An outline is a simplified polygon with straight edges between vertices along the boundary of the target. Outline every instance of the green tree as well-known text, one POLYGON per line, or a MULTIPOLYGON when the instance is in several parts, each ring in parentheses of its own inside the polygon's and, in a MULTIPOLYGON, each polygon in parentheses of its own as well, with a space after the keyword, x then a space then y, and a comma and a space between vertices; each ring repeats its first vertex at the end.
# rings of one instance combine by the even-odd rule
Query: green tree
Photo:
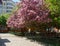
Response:
POLYGON ((56 16, 60 15, 60 0, 46 0, 46 4, 50 5, 49 6, 49 10, 50 9, 52 15, 58 15, 56 16))
POLYGON ((0 25, 5 26, 6 26, 6 18, 4 16, 0 16, 0 25))
POLYGON ((48 4, 48 8, 49 8, 51 12, 50 16, 51 14, 50 18, 51 17, 53 21, 52 24, 53 26, 60 27, 60 0, 46 0, 46 4, 48 4))
POLYGON ((0 25, 5 26, 6 26, 6 21, 10 16, 10 14, 1 14, 0 17, 0 25))

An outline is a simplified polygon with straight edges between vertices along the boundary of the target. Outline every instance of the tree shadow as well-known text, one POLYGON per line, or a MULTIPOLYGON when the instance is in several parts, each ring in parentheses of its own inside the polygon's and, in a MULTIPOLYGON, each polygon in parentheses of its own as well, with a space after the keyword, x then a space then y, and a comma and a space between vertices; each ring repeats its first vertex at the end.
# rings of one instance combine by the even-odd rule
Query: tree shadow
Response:
POLYGON ((27 39, 31 40, 31 42, 38 42, 36 43, 41 44, 45 46, 60 46, 60 38, 59 37, 57 38, 58 37, 53 37, 47 38, 43 36, 37 35, 30 35, 32 36, 27 36, 26 35, 27 39))
POLYGON ((0 46, 6 46, 5 43, 9 43, 11 42, 7 39, 1 39, 0 37, 0 46))

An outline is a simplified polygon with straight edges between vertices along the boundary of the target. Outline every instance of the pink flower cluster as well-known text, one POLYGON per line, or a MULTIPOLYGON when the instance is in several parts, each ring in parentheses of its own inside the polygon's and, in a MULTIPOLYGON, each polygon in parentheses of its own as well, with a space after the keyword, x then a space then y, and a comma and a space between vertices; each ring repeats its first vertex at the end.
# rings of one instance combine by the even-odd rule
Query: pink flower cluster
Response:
POLYGON ((12 15, 7 21, 7 23, 8 27, 17 28, 22 28, 26 26, 26 22, 29 21, 27 22, 34 21, 38 22, 41 23, 39 22, 47 23, 51 22, 51 19, 49 17, 49 11, 50 13, 49 8, 48 10, 44 4, 40 4, 43 2, 40 0, 21 0, 20 5, 18 5, 22 7, 18 9, 16 13, 17 14, 12 15))

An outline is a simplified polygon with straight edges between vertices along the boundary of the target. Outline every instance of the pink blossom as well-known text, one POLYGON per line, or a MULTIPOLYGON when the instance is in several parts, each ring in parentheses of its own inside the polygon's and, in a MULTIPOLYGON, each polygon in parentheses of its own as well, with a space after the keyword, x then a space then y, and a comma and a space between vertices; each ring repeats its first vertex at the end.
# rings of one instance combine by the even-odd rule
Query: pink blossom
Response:
MULTIPOLYGON (((35 22, 42 23, 40 22, 44 23, 48 23, 52 21, 49 17, 49 12, 51 12, 47 9, 44 8, 46 8, 45 4, 44 6, 40 3, 42 3, 42 0, 21 0, 21 3, 19 3, 19 6, 22 5, 11 17, 7 20, 7 26, 9 27, 18 28, 22 28, 26 26, 27 24, 27 22, 32 22, 32 21, 35 22), (43 7, 42 8, 42 6, 43 6, 43 7), (42 9, 43 8, 45 9, 42 9)), ((29 23, 29 24, 30 24, 31 23, 29 23)))

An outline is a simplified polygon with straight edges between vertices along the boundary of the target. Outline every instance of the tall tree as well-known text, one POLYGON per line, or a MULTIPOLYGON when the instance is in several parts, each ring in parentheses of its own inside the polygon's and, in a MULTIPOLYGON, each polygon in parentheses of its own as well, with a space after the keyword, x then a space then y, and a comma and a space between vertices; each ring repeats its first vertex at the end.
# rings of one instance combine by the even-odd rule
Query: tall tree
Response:
POLYGON ((60 0, 46 0, 46 4, 50 6, 47 7, 50 9, 51 13, 51 17, 53 21, 54 22, 52 22, 54 26, 60 27, 60 0))
MULTIPOLYGON (((7 25, 8 25, 8 27, 12 27, 12 28, 23 28, 26 27, 27 24, 28 23, 28 25, 30 26, 30 25, 34 25, 30 23, 33 23, 33 22, 36 23, 38 25, 37 23, 48 23, 51 22, 51 19, 48 17, 49 16, 49 12, 50 12, 49 9, 46 7, 46 5, 42 3, 42 0, 21 0, 20 4, 19 4, 20 8, 7 20, 7 25)), ((35 25, 34 26, 35 26, 35 25)))

